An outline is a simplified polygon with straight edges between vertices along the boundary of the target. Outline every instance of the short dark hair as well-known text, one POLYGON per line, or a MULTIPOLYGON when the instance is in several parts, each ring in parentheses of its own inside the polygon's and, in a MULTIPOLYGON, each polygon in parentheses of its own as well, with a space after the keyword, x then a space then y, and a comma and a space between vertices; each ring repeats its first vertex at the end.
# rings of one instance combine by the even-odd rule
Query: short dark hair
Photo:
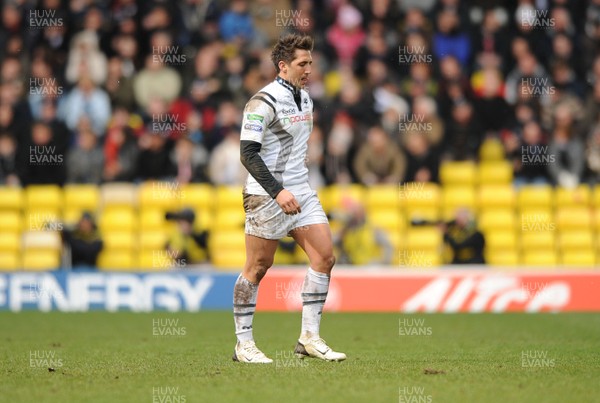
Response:
POLYGON ((295 33, 291 33, 281 37, 279 39, 275 45, 271 54, 271 59, 278 74, 280 70, 278 65, 279 61, 283 61, 289 64, 294 60, 296 49, 312 51, 314 43, 312 37, 295 33))

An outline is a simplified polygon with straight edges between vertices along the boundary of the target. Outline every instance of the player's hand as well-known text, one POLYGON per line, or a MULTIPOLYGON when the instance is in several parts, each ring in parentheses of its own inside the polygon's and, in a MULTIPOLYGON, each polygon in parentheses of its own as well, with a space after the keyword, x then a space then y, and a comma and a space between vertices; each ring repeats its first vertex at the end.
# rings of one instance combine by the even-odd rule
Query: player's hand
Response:
POLYGON ((285 189, 284 189, 278 193, 275 200, 283 210, 285 214, 292 215, 297 214, 301 212, 301 207, 292 193, 285 189))

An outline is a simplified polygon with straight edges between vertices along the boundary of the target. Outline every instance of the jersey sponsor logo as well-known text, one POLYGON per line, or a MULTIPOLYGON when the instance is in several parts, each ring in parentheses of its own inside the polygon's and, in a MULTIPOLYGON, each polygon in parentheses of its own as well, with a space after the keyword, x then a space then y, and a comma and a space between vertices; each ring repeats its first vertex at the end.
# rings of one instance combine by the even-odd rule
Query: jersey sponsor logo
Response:
POLYGON ((287 116, 288 115, 290 115, 296 113, 296 109, 295 108, 292 108, 288 109, 283 109, 282 108, 281 113, 287 116))
POLYGON ((247 123, 244 125, 244 129, 263 133, 263 128, 261 125, 249 123, 247 123))
POLYGON ((280 119, 283 125, 300 123, 305 122, 309 125, 312 120, 312 116, 309 114, 306 114, 302 115, 296 115, 288 117, 284 117, 280 119))
POLYGON ((251 120, 263 122, 264 117, 262 115, 256 114, 247 114, 246 116, 247 120, 251 120))

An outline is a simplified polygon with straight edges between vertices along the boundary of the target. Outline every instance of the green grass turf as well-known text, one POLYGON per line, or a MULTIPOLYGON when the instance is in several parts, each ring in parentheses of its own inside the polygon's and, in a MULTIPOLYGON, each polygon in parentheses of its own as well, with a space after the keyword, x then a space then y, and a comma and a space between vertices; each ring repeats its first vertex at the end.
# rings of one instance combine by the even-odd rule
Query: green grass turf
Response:
POLYGON ((328 363, 315 360, 299 361, 291 355, 300 326, 300 313, 257 313, 254 324, 257 345, 276 362, 271 366, 234 363, 231 358, 234 341, 232 316, 228 312, 176 313, 94 313, 78 314, 26 312, 17 314, 0 312, 0 402, 386 402, 600 402, 600 314, 483 314, 423 315, 379 314, 324 314, 321 334, 335 349, 346 352, 349 358, 343 363, 328 363), (178 336, 153 336, 153 319, 178 319, 178 336), (53 352, 62 365, 51 371, 44 365, 31 367, 31 351, 53 352), (424 320, 416 332, 432 334, 416 336, 399 335, 399 319, 424 320), (546 361, 530 367, 521 365, 523 351, 546 355, 546 361), (426 369, 444 372, 426 375, 426 369))

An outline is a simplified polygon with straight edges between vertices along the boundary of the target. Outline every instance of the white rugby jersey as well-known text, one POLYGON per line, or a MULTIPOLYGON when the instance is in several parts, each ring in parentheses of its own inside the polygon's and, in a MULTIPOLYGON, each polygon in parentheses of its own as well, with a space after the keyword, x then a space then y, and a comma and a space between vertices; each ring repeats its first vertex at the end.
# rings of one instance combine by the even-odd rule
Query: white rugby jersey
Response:
MULTIPOLYGON (((308 169, 306 165, 307 143, 313 127, 313 103, 308 94, 305 90, 298 90, 285 80, 278 76, 275 80, 256 93, 248 102, 245 107, 241 132, 241 140, 247 140, 261 143, 260 155, 268 169, 277 181, 287 190, 296 195, 308 193, 312 191, 308 182, 308 169)), ((244 189, 244 193, 259 195, 269 195, 262 186, 256 181, 252 175, 248 175, 244 189)))

